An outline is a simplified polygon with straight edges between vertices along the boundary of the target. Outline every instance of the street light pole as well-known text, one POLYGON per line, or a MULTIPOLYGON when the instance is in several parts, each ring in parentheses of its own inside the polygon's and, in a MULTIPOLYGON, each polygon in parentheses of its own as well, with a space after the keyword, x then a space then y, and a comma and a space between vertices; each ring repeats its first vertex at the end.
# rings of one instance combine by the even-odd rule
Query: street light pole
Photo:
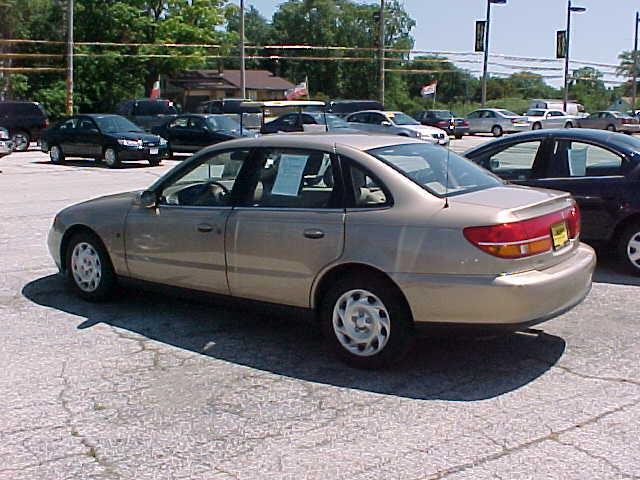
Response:
POLYGON ((74 0, 68 0, 67 17, 67 64, 66 87, 66 111, 67 115, 73 115, 74 103, 73 97, 74 89, 74 24, 73 20, 74 14, 74 0))
POLYGON ((482 84, 481 105, 485 106, 487 99, 487 84, 488 70, 489 48, 490 26, 491 3, 500 4, 506 4, 506 0, 487 0, 487 5, 485 27, 484 50, 483 73, 482 80, 482 84))
POLYGON ((572 6, 572 0, 568 0, 566 33, 565 52, 564 81, 564 89, 563 108, 565 112, 567 111, 568 97, 569 73, 570 43, 571 13, 581 13, 587 10, 583 7, 576 7, 572 6))
POLYGON ((245 17, 244 0, 240 0, 240 22, 239 26, 240 44, 240 82, 241 98, 244 99, 246 98, 246 82, 245 59, 245 17))
POLYGON ((635 23, 634 51, 633 52, 633 68, 632 99, 632 110, 635 117, 636 111, 637 84, 638 54, 638 26, 640 22, 640 12, 636 12, 635 23))
POLYGON ((384 14, 385 4, 385 0, 380 0, 379 29, 379 76, 379 95, 380 103, 384 105, 385 97, 385 53, 384 49, 385 23, 384 14))

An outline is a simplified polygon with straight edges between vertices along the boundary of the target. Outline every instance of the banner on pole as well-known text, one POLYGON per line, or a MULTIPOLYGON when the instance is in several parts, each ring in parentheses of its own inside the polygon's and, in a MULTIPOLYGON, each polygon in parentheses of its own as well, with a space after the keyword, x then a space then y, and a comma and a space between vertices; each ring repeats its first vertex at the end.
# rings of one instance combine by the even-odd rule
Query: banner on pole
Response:
POLYGON ((556 58, 560 59, 566 57, 566 31, 557 31, 556 38, 556 58))
POLYGON ((484 52, 485 42, 486 21, 476 21, 475 41, 475 45, 474 52, 484 52))

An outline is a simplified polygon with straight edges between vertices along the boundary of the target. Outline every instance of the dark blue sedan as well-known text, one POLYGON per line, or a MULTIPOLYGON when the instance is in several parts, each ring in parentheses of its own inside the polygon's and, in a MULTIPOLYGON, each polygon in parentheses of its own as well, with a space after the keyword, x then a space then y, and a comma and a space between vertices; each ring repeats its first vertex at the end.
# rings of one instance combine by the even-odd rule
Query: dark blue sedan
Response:
POLYGON ((526 132, 499 139, 467 151, 465 156, 507 181, 518 184, 570 192, 579 204, 582 216, 582 240, 597 245, 613 245, 623 265, 631 272, 640 275, 640 140, 628 135, 599 130, 579 129, 557 129, 526 132))

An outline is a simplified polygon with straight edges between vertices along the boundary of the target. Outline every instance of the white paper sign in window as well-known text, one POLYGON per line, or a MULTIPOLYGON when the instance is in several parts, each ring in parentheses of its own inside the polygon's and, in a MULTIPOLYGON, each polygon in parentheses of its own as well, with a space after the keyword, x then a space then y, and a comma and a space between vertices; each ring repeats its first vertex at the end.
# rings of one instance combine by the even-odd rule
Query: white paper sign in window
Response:
POLYGON ((307 160, 308 155, 293 155, 283 154, 280 158, 276 180, 271 191, 271 195, 297 196, 298 194, 307 160))
POLYGON ((571 176, 586 176, 587 151, 587 147, 583 148, 573 148, 568 150, 569 172, 571 176))
POLYGON ((225 167, 224 163, 220 165, 211 165, 210 168, 210 178, 217 178, 221 179, 223 176, 223 174, 225 167))

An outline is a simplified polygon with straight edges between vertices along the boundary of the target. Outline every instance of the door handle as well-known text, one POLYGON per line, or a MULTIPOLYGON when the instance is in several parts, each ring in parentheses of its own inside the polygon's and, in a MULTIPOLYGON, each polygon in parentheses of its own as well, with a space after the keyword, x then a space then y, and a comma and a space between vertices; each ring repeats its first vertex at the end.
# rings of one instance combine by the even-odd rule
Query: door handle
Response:
POLYGON ((322 230, 316 229, 305 229, 303 234, 306 238, 313 239, 319 239, 324 237, 324 233, 322 230))
POLYGON ((210 232, 213 230, 213 226, 209 224, 203 223, 197 225, 197 230, 200 232, 205 233, 210 232))

